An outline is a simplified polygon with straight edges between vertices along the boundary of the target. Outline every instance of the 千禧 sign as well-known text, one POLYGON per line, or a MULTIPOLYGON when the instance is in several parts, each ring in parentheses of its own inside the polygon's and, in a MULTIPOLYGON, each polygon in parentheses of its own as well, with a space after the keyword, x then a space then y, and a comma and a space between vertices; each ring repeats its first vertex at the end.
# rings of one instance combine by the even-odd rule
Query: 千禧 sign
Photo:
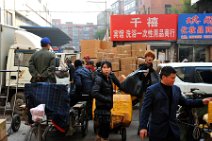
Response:
POLYGON ((177 38, 177 19, 178 15, 176 14, 149 14, 147 15, 112 15, 111 18, 111 25, 110 36, 112 41, 129 41, 154 40, 176 40, 177 38))
POLYGON ((180 14, 178 17, 178 39, 212 39, 212 15, 211 13, 205 14, 180 14))

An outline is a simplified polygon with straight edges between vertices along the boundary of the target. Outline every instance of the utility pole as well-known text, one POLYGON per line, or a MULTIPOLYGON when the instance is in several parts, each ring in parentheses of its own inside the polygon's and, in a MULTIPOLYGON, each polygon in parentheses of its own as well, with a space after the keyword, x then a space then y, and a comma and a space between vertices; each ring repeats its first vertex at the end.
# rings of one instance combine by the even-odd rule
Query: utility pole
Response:
POLYGON ((108 39, 108 35, 109 37, 108 32, 108 17, 107 4, 107 0, 103 1, 88 1, 86 2, 93 3, 104 3, 105 5, 105 22, 106 32, 105 35, 107 41, 108 39))

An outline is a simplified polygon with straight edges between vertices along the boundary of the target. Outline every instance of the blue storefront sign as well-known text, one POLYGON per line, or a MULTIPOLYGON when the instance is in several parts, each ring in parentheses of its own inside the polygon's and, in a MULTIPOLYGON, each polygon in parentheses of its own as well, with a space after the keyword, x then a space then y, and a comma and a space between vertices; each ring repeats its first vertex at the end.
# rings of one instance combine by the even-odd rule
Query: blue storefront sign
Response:
POLYGON ((212 13, 208 13, 204 14, 180 14, 178 17, 178 39, 203 39, 205 40, 212 39, 212 13))

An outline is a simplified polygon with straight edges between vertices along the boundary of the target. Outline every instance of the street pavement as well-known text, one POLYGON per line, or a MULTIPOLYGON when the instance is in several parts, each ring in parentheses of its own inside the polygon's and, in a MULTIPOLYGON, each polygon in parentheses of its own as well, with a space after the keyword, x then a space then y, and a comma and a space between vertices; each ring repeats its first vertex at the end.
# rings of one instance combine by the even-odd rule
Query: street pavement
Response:
MULTIPOLYGON (((95 135, 93 129, 93 122, 91 121, 90 120, 88 130, 88 134, 84 137, 83 138, 80 132, 81 131, 77 131, 74 135, 70 136, 62 137, 64 136, 59 136, 55 134, 48 134, 48 136, 46 141, 56 141, 60 140, 65 141, 94 141, 95 139, 95 135)), ((133 119, 130 126, 127 129, 127 141, 141 141, 141 139, 137 136, 138 120, 138 109, 135 109, 133 112, 133 119)), ((9 136, 8 137, 8 141, 24 141, 26 135, 28 130, 30 129, 28 126, 24 125, 24 121, 23 121, 20 128, 18 132, 14 133, 13 133, 9 136)), ((118 133, 111 133, 109 139, 111 141, 121 141, 121 135, 118 133)), ((7 124, 7 128, 9 128, 10 124, 7 124)), ((143 140, 145 141, 149 140, 147 139, 143 140)))

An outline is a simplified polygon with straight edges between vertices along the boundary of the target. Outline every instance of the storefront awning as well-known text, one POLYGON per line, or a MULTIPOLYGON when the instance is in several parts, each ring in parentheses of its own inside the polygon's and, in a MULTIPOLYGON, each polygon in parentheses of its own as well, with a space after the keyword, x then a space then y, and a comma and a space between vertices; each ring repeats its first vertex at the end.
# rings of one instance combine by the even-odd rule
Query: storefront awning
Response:
POLYGON ((190 40, 180 39, 176 42, 179 44, 192 45, 212 45, 212 40, 190 40))
POLYGON ((41 37, 41 38, 44 37, 49 37, 52 43, 52 46, 61 46, 68 43, 72 40, 69 36, 58 28, 54 27, 49 27, 33 26, 21 26, 21 28, 23 28, 32 33, 41 37))

